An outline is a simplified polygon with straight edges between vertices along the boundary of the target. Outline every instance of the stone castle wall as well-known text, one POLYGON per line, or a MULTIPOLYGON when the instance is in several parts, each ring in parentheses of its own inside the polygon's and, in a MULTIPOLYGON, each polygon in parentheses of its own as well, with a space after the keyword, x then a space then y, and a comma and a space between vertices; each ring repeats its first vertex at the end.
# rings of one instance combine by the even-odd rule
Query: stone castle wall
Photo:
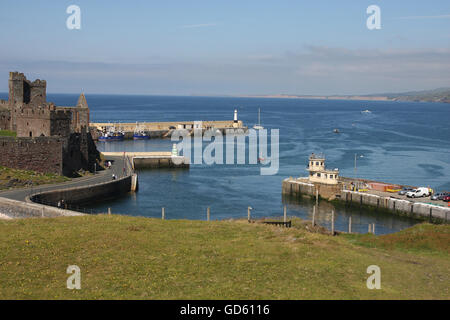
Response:
POLYGON ((5 109, 1 109, 1 106, 0 108, 0 130, 11 130, 11 115, 9 111, 5 109))
POLYGON ((31 170, 44 173, 48 173, 63 174, 63 147, 66 142, 64 138, 52 137, 22 138, 4 137, 0 137, 0 165, 7 167, 26 170, 31 170))

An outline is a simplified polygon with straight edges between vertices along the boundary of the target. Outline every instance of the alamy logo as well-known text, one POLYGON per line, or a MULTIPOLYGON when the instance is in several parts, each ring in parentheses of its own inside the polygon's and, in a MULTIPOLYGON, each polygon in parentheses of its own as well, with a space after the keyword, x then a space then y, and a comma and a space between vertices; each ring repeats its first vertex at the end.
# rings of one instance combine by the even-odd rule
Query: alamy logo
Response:
POLYGON ((368 274, 371 274, 367 280, 366 285, 368 289, 381 289, 381 271, 379 266, 375 265, 370 265, 366 270, 368 274))
MULTIPOLYGON (((175 130, 170 137, 173 142, 178 142, 177 146, 177 150, 182 152, 184 158, 188 159, 191 164, 205 164, 209 165, 216 164, 225 164, 229 165, 240 164, 261 165, 260 172, 261 175, 274 175, 278 173, 279 167, 279 129, 270 129, 270 156, 268 152, 268 131, 264 129, 259 130, 249 129, 245 131, 242 129, 225 129, 225 138, 222 131, 217 129, 208 129, 203 132, 200 125, 197 129, 189 130, 185 129, 175 130), (204 147, 204 142, 209 143, 204 147), (224 150, 226 155, 224 160, 224 150)), ((179 164, 184 160, 173 158, 174 163, 179 164)))
POLYGON ((81 29, 81 10, 79 6, 75 5, 71 5, 66 9, 66 13, 71 15, 67 18, 66 23, 66 25, 69 30, 72 30, 77 29, 77 30, 81 29))
POLYGON ((366 12, 367 14, 371 14, 367 19, 366 24, 368 29, 370 30, 381 29, 381 10, 379 6, 375 5, 371 5, 367 8, 366 12))
POLYGON ((66 271, 67 274, 71 274, 68 278, 66 284, 68 289, 72 290, 75 289, 80 290, 81 288, 81 273, 80 268, 76 265, 69 265, 66 271))

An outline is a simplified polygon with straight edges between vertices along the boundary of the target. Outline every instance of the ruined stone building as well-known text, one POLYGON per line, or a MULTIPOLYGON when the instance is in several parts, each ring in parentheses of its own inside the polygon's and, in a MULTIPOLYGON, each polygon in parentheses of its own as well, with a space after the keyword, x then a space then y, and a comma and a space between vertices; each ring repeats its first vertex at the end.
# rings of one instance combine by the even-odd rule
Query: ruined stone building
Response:
POLYGON ((85 96, 81 94, 78 100, 77 105, 73 107, 57 106, 53 103, 46 100, 46 81, 37 79, 33 82, 27 80, 23 73, 10 72, 9 79, 9 96, 8 101, 0 100, 0 130, 7 130, 16 132, 16 138, 6 137, 0 137, 0 165, 8 167, 69 175, 81 169, 92 170, 99 154, 89 132, 89 110, 85 96))

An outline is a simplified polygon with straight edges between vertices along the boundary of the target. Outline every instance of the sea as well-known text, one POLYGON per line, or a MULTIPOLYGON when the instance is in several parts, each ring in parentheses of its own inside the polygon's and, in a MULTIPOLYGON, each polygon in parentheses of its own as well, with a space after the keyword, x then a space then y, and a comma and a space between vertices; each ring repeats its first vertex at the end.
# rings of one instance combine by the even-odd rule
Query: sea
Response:
MULTIPOLYGON (((310 153, 325 154, 327 168, 338 168, 341 176, 371 179, 390 183, 430 187, 437 191, 450 190, 450 105, 442 103, 374 101, 217 97, 174 96, 104 95, 86 94, 92 122, 137 122, 233 120, 234 109, 238 110, 238 119, 250 128, 257 122, 259 108, 261 112, 261 125, 268 130, 268 148, 270 153, 271 129, 278 129, 279 136, 278 171, 273 175, 261 175, 261 163, 229 164, 191 164, 190 169, 152 169, 139 171, 139 191, 118 198, 92 204, 90 208, 101 211, 111 207, 112 212, 126 215, 161 218, 161 207, 165 208, 166 219, 188 219, 205 220, 208 206, 213 220, 236 219, 247 218, 247 208, 251 207, 252 218, 274 218, 283 216, 283 207, 287 206, 287 215, 311 220, 314 202, 306 198, 284 197, 281 191, 282 182, 286 177, 307 177, 306 167, 310 153), (360 112, 369 109, 370 113, 360 112)), ((376 223, 376 234, 385 234, 399 231, 416 224, 417 220, 365 208, 353 207, 321 201, 315 218, 319 224, 329 228, 331 221, 331 211, 335 212, 336 230, 347 231, 348 219, 352 217, 352 229, 356 232, 367 232, 369 224, 376 223)), ((97 142, 99 151, 171 151, 174 142, 169 139, 152 139, 145 141, 97 142)), ((47 100, 59 105, 75 105, 79 95, 65 94, 48 94, 47 100)), ((0 98, 7 99, 7 94, 0 94, 0 98)), ((204 147, 211 143, 203 141, 204 147)))

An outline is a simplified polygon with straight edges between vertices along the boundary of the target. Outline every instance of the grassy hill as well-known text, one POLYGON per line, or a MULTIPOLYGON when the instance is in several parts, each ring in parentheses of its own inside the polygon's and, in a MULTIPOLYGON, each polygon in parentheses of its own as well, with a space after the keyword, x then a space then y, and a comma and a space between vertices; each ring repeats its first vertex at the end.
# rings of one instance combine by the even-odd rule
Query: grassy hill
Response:
POLYGON ((20 188, 28 186, 36 186, 38 185, 65 182, 70 180, 69 178, 55 174, 49 173, 41 173, 33 171, 9 168, 0 166, 0 191, 5 189, 16 188, 20 188))
POLYGON ((394 93, 382 94, 391 99, 399 101, 406 101, 429 102, 439 102, 450 103, 450 88, 440 88, 432 90, 416 91, 402 93, 394 93))
POLYGON ((113 215, 43 219, 29 219, 0 221, 0 299, 244 299, 449 299, 449 278, 450 262, 449 258, 450 226, 422 224, 396 234, 383 236, 363 235, 341 235, 332 237, 319 228, 312 229, 303 221, 296 219, 291 230, 244 221, 205 221, 163 220, 113 215), (370 290, 366 288, 367 267, 374 264, 381 268, 381 290, 370 290), (68 290, 66 268, 70 265, 78 265, 81 269, 81 290, 68 290))

